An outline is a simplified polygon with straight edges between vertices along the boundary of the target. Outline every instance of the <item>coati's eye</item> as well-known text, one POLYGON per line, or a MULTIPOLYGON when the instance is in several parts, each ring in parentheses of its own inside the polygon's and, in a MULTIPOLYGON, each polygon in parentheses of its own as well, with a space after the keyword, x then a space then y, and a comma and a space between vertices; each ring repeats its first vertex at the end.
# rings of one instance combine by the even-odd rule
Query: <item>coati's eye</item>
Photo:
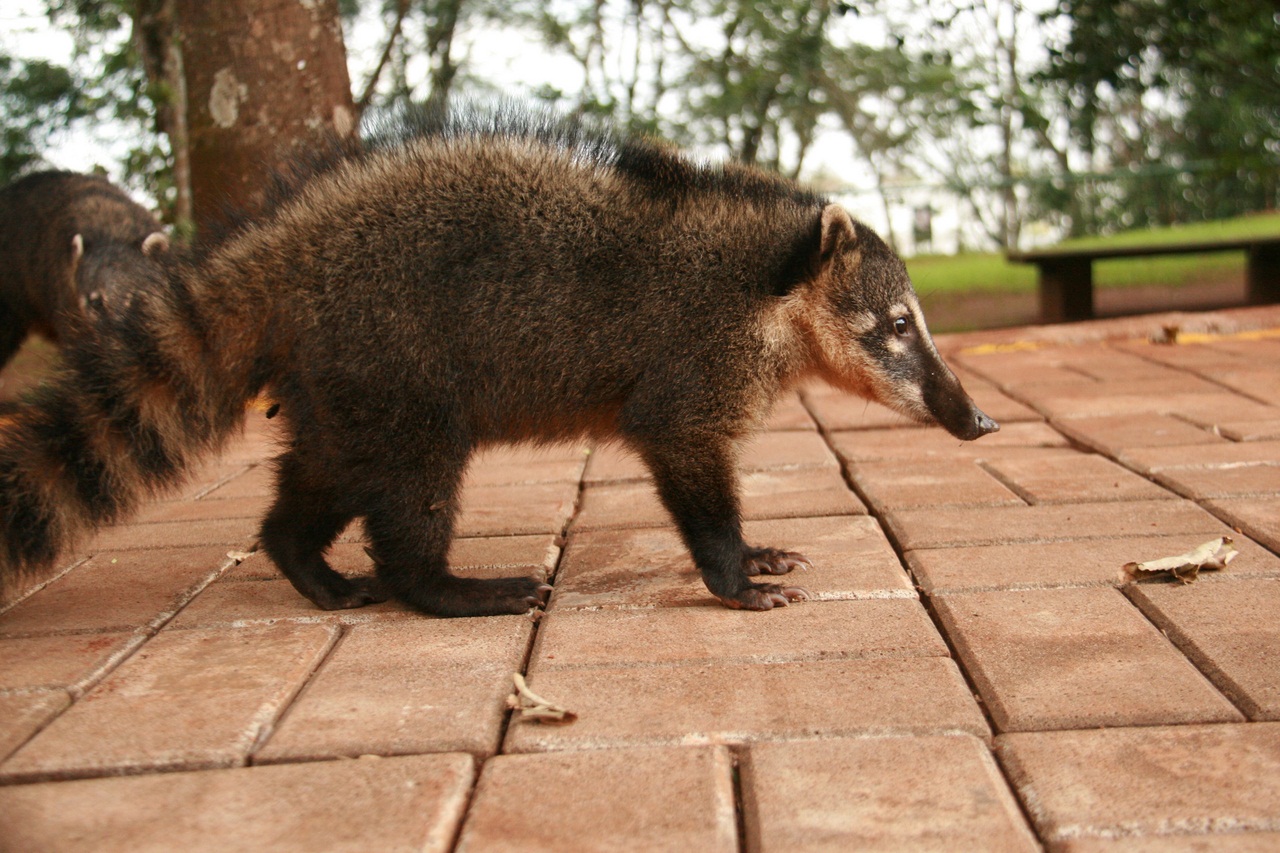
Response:
POLYGON ((894 331, 899 336, 906 336, 910 331, 910 326, 907 319, 904 317, 899 317, 894 322, 894 331))

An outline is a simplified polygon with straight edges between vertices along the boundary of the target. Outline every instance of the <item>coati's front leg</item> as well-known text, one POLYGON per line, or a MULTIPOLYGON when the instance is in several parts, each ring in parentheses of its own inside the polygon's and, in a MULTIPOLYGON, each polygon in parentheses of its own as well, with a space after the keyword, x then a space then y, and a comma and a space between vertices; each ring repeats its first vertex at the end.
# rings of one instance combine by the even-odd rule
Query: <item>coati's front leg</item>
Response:
POLYGON ((375 497, 366 514, 366 526, 379 577, 393 597, 422 612, 445 617, 521 614, 544 604, 552 587, 535 577, 513 577, 490 579, 457 577, 448 570, 447 558, 457 511, 457 499, 466 458, 465 452, 458 458, 438 458, 430 462, 419 459, 413 472, 397 471, 371 485, 375 497))
POLYGON ((641 453, 654 476, 660 497, 673 517, 709 590, 726 606, 735 609, 766 610, 810 597, 801 587, 751 582, 750 576, 762 573, 781 574, 809 562, 801 555, 770 548, 752 548, 742 538, 736 476, 730 455, 725 448, 685 447, 671 441, 669 436, 662 441, 641 445, 641 453))

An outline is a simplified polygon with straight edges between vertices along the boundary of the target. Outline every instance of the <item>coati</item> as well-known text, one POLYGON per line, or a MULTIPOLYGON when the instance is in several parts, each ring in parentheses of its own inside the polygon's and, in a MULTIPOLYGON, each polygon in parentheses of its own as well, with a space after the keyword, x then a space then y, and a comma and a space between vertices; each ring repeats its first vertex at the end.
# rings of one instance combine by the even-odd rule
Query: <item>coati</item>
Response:
POLYGON ((276 461, 276 495, 261 528, 260 545, 300 592, 321 608, 348 608, 392 596, 426 613, 449 616, 519 613, 543 603, 551 588, 536 578, 477 579, 452 576, 446 565, 464 469, 474 449, 499 442, 547 442, 584 436, 625 442, 644 460, 710 591, 728 607, 765 610, 806 596, 796 587, 753 581, 752 575, 785 573, 804 558, 742 540, 734 454, 783 390, 812 375, 969 440, 999 428, 968 397, 934 349, 903 264, 873 231, 821 196, 743 165, 700 165, 663 146, 542 114, 504 110, 420 120, 334 159, 228 236, 164 260, 163 272, 136 282, 132 303, 108 303, 107 329, 72 342, 63 371, 16 420, 0 427, 0 517, 3 521, 2 577, 48 565, 77 534, 125 515, 142 496, 177 481, 194 458, 216 447, 241 423, 247 400, 267 392, 287 421, 291 441, 276 461), (376 576, 352 580, 333 571, 323 556, 333 540, 354 518, 363 518, 376 576))
POLYGON ((29 174, 0 189, 0 367, 7 363, 29 333, 37 332, 52 340, 65 340, 67 328, 63 318, 71 314, 95 310, 116 291, 128 287, 136 266, 145 263, 144 256, 167 250, 168 241, 155 217, 103 177, 64 171, 46 171, 29 174))

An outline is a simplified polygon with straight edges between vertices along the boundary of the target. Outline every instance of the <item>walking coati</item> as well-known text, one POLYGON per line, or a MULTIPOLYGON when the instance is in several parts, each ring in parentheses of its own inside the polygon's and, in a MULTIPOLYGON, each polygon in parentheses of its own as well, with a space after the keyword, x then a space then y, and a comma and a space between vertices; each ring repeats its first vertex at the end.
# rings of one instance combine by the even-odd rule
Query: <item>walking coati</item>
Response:
POLYGON ((54 341, 67 339, 66 316, 95 311, 118 291, 127 288, 146 256, 167 250, 168 240, 153 216, 105 178, 65 171, 47 171, 30 174, 0 189, 0 368, 12 357, 28 334, 35 331, 54 341))
POLYGON ((0 517, 3 521, 2 577, 49 565, 77 534, 122 517, 146 494, 177 482, 194 458, 217 447, 242 421, 247 401, 264 392, 278 403, 292 440, 276 462, 276 499, 261 528, 261 546, 301 593, 323 609, 353 607, 392 596, 424 612, 447 616, 522 612, 543 603, 550 587, 536 578, 476 579, 450 575, 446 563, 464 470, 474 449, 499 442, 549 442, 581 436, 625 442, 644 460, 710 591, 730 608, 768 609, 806 595, 797 588, 753 581, 750 575, 783 573, 804 558, 743 542, 734 455, 782 390, 811 375, 970 440, 999 428, 972 403, 933 347, 903 264, 877 236, 835 203, 746 166, 701 166, 652 141, 622 138, 575 122, 508 110, 419 121, 336 158, 225 238, 164 260, 164 272, 138 282, 132 302, 107 303, 106 331, 72 341, 62 371, 14 421, 0 427, 0 517), (347 579, 330 569, 323 554, 354 518, 363 518, 377 577, 347 579))

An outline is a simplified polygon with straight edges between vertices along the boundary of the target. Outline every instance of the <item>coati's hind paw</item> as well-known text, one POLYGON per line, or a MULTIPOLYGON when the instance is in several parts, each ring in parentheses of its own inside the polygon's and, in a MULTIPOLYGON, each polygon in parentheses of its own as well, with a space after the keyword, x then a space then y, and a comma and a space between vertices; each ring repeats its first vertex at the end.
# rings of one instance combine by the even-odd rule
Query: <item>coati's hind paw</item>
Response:
POLYGON ((767 547, 761 548, 749 548, 744 552, 743 565, 744 572, 749 576, 763 574, 776 575, 785 574, 796 568, 812 568, 811 562, 801 554, 767 547))
POLYGON ((307 597, 320 608, 326 610, 350 609, 386 601, 390 595, 377 577, 361 577, 343 578, 344 584, 333 584, 320 588, 313 588, 306 593, 307 597))
POLYGON ((788 605, 792 601, 806 600, 811 598, 811 593, 799 587, 786 587, 775 584, 752 584, 731 597, 719 596, 721 602, 728 608, 762 611, 788 605))

